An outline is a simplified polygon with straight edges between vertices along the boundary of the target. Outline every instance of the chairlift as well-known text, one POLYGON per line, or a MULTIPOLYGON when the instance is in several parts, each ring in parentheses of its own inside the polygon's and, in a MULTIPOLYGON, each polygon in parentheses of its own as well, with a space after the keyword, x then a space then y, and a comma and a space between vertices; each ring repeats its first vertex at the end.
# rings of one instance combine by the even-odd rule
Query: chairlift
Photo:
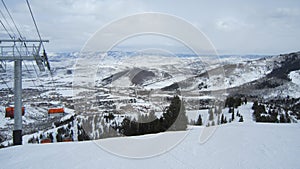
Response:
MULTIPOLYGON (((5 117, 10 117, 11 119, 14 118, 14 107, 7 107, 5 113, 5 117)), ((23 105, 22 110, 22 116, 26 115, 25 114, 25 108, 23 105)))
POLYGON ((61 102, 59 94, 56 92, 54 93, 56 93, 56 97, 58 97, 58 101, 59 99, 58 103, 56 103, 52 104, 52 107, 48 109, 48 116, 63 116, 65 115, 65 111, 64 107, 61 102))
POLYGON ((64 115, 65 113, 64 108, 52 108, 48 109, 48 116, 50 116, 55 115, 53 116, 60 115, 64 115))

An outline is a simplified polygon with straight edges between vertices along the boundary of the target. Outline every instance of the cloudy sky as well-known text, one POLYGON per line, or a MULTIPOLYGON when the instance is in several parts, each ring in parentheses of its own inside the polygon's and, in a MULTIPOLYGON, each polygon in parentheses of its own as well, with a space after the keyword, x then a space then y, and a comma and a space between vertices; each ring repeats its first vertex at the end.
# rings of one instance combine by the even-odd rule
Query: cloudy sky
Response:
MULTIPOLYGON (((160 12, 177 16, 192 24, 206 34, 220 54, 275 54, 291 52, 300 50, 300 1, 296 0, 250 0, 248 1, 240 0, 152 0, 50 0, 29 0, 43 38, 51 40, 46 46, 48 51, 53 52, 80 51, 85 43, 97 30, 111 22, 130 15, 145 12, 160 12)), ((23 35, 27 38, 38 38, 27 7, 25 0, 4 0, 23 35)), ((1 26, 0 38, 9 38, 5 33, 4 29, 1 26)), ((0 4, 1 11, 6 15, 4 7, 0 4)), ((130 43, 131 46, 143 44, 134 42, 130 43)), ((5 23, 1 15, 1 20, 5 23)))

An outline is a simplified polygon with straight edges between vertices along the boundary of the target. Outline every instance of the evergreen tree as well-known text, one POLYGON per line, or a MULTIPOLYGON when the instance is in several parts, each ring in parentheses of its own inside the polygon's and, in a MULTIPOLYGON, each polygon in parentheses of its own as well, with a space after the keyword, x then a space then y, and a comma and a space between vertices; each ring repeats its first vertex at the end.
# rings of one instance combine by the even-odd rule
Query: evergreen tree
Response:
POLYGON ((226 97, 225 103, 225 107, 230 107, 228 108, 233 107, 234 107, 235 101, 236 100, 232 97, 228 97, 227 99, 226 97))
POLYGON ((224 123, 227 123, 227 120, 225 116, 224 119, 224 123))
POLYGON ((172 106, 178 107, 179 105, 179 111, 178 111, 178 108, 174 109, 174 110, 179 112, 173 112, 175 115, 175 119, 174 119, 175 121, 171 127, 173 127, 171 128, 177 131, 180 130, 186 130, 188 122, 188 119, 186 115, 186 111, 184 103, 180 99, 178 96, 175 96, 173 99, 175 103, 175 105, 172 105, 172 101, 169 107, 170 108, 172 106))
POLYGON ((196 121, 192 119, 191 119, 189 123, 191 125, 197 125, 196 121))
POLYGON ((154 110, 151 110, 149 114, 148 121, 147 122, 153 121, 158 118, 156 116, 154 110))
POLYGON ((195 124, 196 125, 200 125, 200 127, 203 123, 202 122, 202 118, 200 114, 199 115, 199 116, 195 124))
POLYGON ((280 117, 280 123, 285 123, 286 121, 283 114, 281 114, 280 117))
POLYGON ((180 112, 181 106, 181 101, 178 96, 174 96, 171 101, 171 103, 169 107, 168 108, 165 113, 163 113, 164 122, 163 125, 164 123, 164 127, 167 131, 167 129, 173 130, 176 130, 175 126, 173 125, 175 122, 180 112), (173 126, 172 127, 172 128, 169 127, 173 126))
POLYGON ((235 100, 234 107, 237 108, 239 107, 237 106, 241 106, 242 102, 241 98, 237 97, 239 98, 235 98, 235 100))
MULTIPOLYGON (((131 127, 132 122, 130 121, 128 117, 125 117, 121 123, 121 133, 127 136, 129 136, 133 134, 131 127)), ((103 134, 106 134, 106 131, 104 130, 103 134)))
POLYGON ((285 115, 286 121, 287 123, 291 123, 291 121, 288 113, 287 112, 286 110, 285 115))
POLYGON ((61 133, 57 133, 56 138, 57 142, 62 142, 63 139, 61 133))
POLYGON ((206 126, 206 127, 210 127, 210 122, 208 122, 206 126))
POLYGON ((232 112, 232 118, 231 118, 233 122, 235 117, 234 116, 234 112, 232 112))
POLYGON ((159 119, 156 117, 154 111, 150 111, 149 116, 147 115, 139 115, 138 117, 139 122, 138 123, 136 119, 130 120, 130 118, 129 117, 125 117, 122 122, 120 127, 119 128, 121 133, 127 136, 146 134, 161 132, 163 132, 167 130, 183 130, 187 129, 188 119, 186 115, 185 107, 183 103, 178 96, 174 96, 171 100, 171 104, 170 105, 163 114, 161 118, 159 119))
POLYGON ((221 120, 221 124, 224 124, 224 115, 222 113, 221 120))
POLYGON ((243 116, 241 116, 239 120, 239 122, 243 122, 244 120, 243 121, 243 116))
POLYGON ((233 113, 234 112, 234 108, 232 107, 229 108, 229 113, 233 113))
POLYGON ((258 101, 254 101, 252 108, 254 111, 258 106, 258 101))
POLYGON ((49 137, 51 141, 52 143, 54 138, 51 132, 49 135, 49 137))
POLYGON ((218 114, 217 119, 217 125, 220 125, 220 114, 218 114))
POLYGON ((208 111, 209 116, 209 120, 212 121, 214 118, 213 109, 210 108, 208 111))
POLYGON ((239 97, 228 97, 227 99, 226 97, 225 103, 225 107, 227 107, 231 108, 232 107, 236 108, 242 104, 242 99, 239 97))

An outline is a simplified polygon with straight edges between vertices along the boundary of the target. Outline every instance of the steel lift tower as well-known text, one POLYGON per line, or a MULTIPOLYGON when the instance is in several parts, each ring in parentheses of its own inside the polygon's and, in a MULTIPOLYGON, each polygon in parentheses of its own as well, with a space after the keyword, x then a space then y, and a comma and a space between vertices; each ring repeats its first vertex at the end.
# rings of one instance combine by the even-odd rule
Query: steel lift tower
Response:
POLYGON ((41 39, 37 40, 15 39, 0 39, 0 58, 1 64, 7 61, 14 61, 14 119, 13 142, 14 145, 22 145, 22 61, 36 61, 37 66, 39 67, 40 71, 45 71, 46 66, 50 71, 50 66, 48 60, 47 55, 45 51, 41 51, 41 47, 43 42, 49 42, 49 40, 43 40, 41 39))

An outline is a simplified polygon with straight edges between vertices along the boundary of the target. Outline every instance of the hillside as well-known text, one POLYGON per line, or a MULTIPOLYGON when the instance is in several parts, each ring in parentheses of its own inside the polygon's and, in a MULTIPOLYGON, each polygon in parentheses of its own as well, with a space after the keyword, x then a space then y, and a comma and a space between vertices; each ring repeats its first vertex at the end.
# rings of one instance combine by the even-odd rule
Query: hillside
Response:
MULTIPOLYGON (((238 107, 239 112, 244 118, 244 122, 239 122, 236 120, 230 123, 218 125, 212 133, 212 127, 196 126, 189 126, 188 131, 169 132, 139 136, 110 138, 93 141, 66 143, 40 144, 28 144, 0 149, 0 157, 1 168, 17 169, 22 168, 29 168, 33 169, 44 168, 105 168, 117 169, 122 168, 162 168, 203 168, 216 169, 220 168, 231 169, 266 168, 279 168, 284 169, 297 168, 300 164, 298 157, 300 154, 300 147, 298 143, 300 123, 281 124, 255 123, 252 118, 252 102, 238 107), (206 141, 201 140, 204 136, 203 130, 210 131, 206 141), (182 138, 177 143, 178 136, 182 138)), ((231 116, 229 112, 225 112, 226 116, 231 116)), ((194 118, 191 113, 189 118, 194 118)))
MULTIPOLYGON (((43 138, 53 137, 64 134, 66 138, 72 137, 72 141, 105 138, 118 135, 118 133, 105 133, 120 124, 126 115, 134 119, 153 111, 156 116, 160 117, 165 108, 169 105, 170 98, 177 94, 181 95, 184 101, 190 121, 195 121, 198 115, 197 110, 202 109, 201 113, 202 117, 207 117, 209 107, 220 107, 214 103, 221 104, 227 96, 247 97, 250 101, 259 100, 267 105, 274 104, 283 114, 286 112, 300 120, 299 105, 300 90, 299 85, 299 52, 266 57, 230 56, 222 56, 217 60, 209 60, 209 64, 201 61, 201 57, 190 55, 171 56, 146 53, 141 56, 135 53, 111 51, 107 53, 95 53, 102 58, 93 64, 97 65, 97 71, 92 74, 87 65, 79 63, 79 53, 53 53, 48 55, 53 69, 52 76, 47 72, 40 72, 35 75, 34 67, 28 62, 24 73, 23 84, 23 102, 26 112, 23 118, 24 135, 31 136, 32 142, 39 142, 36 137, 43 138), (63 107, 67 116, 65 118, 48 116, 48 109, 56 107, 63 107), (88 77, 93 77, 88 87, 84 85, 88 77), (287 103, 286 98, 290 99, 287 103)), ((7 145, 12 138, 13 119, 5 118, 5 107, 13 105, 13 96, 7 87, 12 87, 12 62, 7 62, 7 72, 2 75, 1 89, 0 126, 0 145, 7 145)), ((92 54, 86 58, 94 58, 92 54)), ((209 124, 206 120, 204 125, 209 124)))
MULTIPOLYGON (((298 144, 298 137, 300 115, 299 52, 277 56, 258 58, 222 57, 217 61, 212 60, 210 65, 203 63, 199 57, 192 56, 184 57, 175 57, 151 55, 141 57, 128 53, 111 52, 107 54, 103 54, 104 58, 98 66, 96 72, 90 72, 88 68, 78 63, 78 53, 56 54, 50 54, 53 69, 52 76, 43 72, 34 77, 34 67, 29 65, 24 73, 24 94, 23 101, 26 112, 23 118, 23 146, 6 147, 12 144, 13 119, 5 117, 5 108, 13 104, 13 96, 6 86, 11 86, 12 70, 12 63, 8 63, 8 71, 3 75, 0 112, 0 146, 5 148, 0 149, 0 157, 1 168, 104 168, 141 168, 146 164, 148 168, 266 168, 294 168, 299 165, 297 158, 300 154, 300 148, 298 144), (156 124, 166 124, 162 122, 168 114, 164 114, 168 108, 174 95, 178 95, 184 106, 189 126, 187 131, 170 131, 153 134, 125 137, 124 130, 130 130, 138 120, 150 118, 157 118, 156 124), (48 110, 54 107, 63 107, 65 112, 62 116, 54 116, 48 115, 48 110), (230 107, 226 104, 228 97, 241 104, 230 107), (202 126, 193 126, 200 115, 202 126), (46 141, 54 144, 39 144, 46 141), (137 159, 133 162, 130 157, 143 159, 137 159), (92 76, 93 81, 85 81, 92 76), (257 109, 253 110, 254 101, 257 109), (275 123, 258 123, 271 121, 275 123), (73 143, 64 143, 69 140, 73 143), (207 139, 206 143, 200 144, 207 139)), ((141 125, 133 130, 138 133, 142 131, 141 125)))
MULTIPOLYGON (((161 155, 143 159, 132 159, 112 154, 104 150, 92 141, 69 143, 61 143, 41 145, 28 145, 5 148, 0 150, 1 161, 1 168, 13 169, 26 168, 37 169, 42 168, 46 169, 59 168, 111 168, 109 169, 130 168, 136 169, 143 168, 192 168, 219 169, 217 168, 232 169, 265 168, 279 168, 284 169, 297 168, 300 164, 298 157, 300 155, 299 138, 299 124, 286 125, 258 124, 252 125, 250 124, 246 125, 237 123, 230 125, 219 126, 213 136, 204 144, 199 144, 199 137, 203 127, 192 127, 184 140, 173 149, 161 155)), ((118 138, 119 145, 124 147, 121 143, 128 142, 133 139, 136 140, 144 139, 142 135, 130 138, 118 138)), ((172 137, 174 132, 163 133, 168 137, 172 137)), ((125 148, 137 148, 132 144, 128 144, 125 148)), ((102 141, 110 141, 110 139, 105 139, 102 141)), ((158 145, 147 145, 153 147, 158 145)), ((162 143, 168 140, 161 140, 162 143)))

